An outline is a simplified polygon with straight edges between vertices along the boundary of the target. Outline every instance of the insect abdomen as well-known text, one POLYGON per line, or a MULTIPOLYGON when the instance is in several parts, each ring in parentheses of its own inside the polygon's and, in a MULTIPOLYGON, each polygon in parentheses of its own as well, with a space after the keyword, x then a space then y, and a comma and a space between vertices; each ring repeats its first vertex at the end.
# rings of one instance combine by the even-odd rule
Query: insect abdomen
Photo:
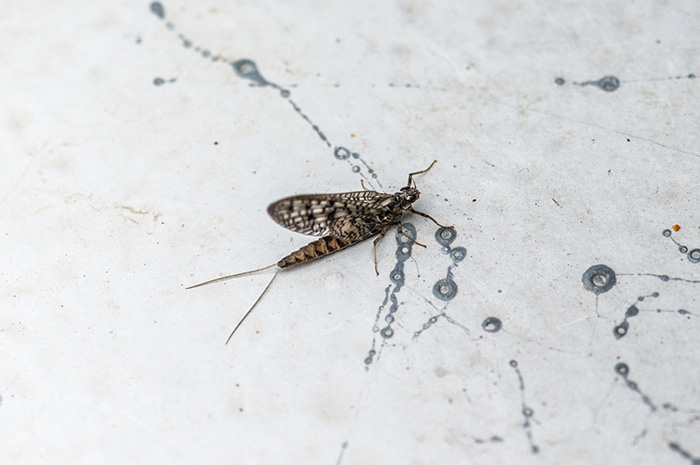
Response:
POLYGON ((280 260, 277 264, 278 268, 283 268, 321 258, 332 253, 354 244, 354 242, 348 241, 329 235, 323 237, 304 246, 280 260))

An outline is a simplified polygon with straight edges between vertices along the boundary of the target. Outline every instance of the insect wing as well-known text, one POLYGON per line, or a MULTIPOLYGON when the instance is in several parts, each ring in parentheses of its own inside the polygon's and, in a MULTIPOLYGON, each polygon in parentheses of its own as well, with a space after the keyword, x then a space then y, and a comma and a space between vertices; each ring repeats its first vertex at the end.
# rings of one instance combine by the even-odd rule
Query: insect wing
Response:
POLYGON ((292 231, 308 235, 319 236, 332 235, 338 237, 348 237, 347 230, 352 232, 353 224, 363 235, 374 228, 377 222, 374 218, 386 208, 382 206, 383 202, 393 197, 392 195, 370 191, 346 192, 345 193, 301 195, 284 198, 273 203, 268 208, 268 214, 280 225, 292 231))

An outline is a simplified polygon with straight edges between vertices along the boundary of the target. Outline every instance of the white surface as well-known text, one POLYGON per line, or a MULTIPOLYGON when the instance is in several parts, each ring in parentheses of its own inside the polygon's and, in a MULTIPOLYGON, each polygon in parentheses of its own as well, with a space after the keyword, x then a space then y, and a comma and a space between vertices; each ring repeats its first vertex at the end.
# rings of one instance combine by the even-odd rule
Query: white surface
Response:
POLYGON ((700 460, 700 406, 697 333, 700 327, 700 265, 692 264, 661 231, 680 224, 672 238, 691 248, 700 247, 699 198, 698 80, 700 45, 697 34, 698 2, 463 2, 199 2, 164 2, 165 21, 151 12, 148 1, 96 6, 88 2, 15 4, 2 14, 0 91, 3 96, 1 201, 2 261, 0 463, 320 463, 324 464, 681 463, 700 460), (179 34, 226 60, 252 59, 267 80, 291 91, 290 97, 335 146, 347 147, 375 169, 384 191, 403 186, 408 172, 439 164, 416 180, 423 196, 415 207, 456 228, 455 246, 467 247, 467 257, 452 271, 460 292, 447 304, 433 297, 432 288, 451 264, 434 239, 435 226, 422 218, 410 217, 427 249, 416 247, 406 265, 393 337, 384 342, 374 325, 396 262, 393 233, 378 247, 380 278, 373 274, 371 241, 312 264, 283 272, 228 346, 224 338, 268 282, 271 272, 185 292, 184 287, 217 276, 267 265, 312 239, 279 228, 264 212, 269 202, 290 194, 358 190, 360 178, 320 138, 274 87, 252 87, 222 61, 214 62, 183 46, 179 34), (617 272, 617 286, 597 297, 581 285, 584 271, 601 263, 617 272), (633 303, 641 310, 624 338, 615 339, 613 331, 633 303), (613 93, 573 83, 617 76, 622 84, 613 93), (481 328, 486 317, 499 317, 504 329, 492 334, 481 328), (414 333, 443 310, 454 324, 443 317, 415 339, 414 333), (637 393, 614 370, 625 362, 637 393), (368 366, 364 361, 373 347, 379 352, 368 366), (521 409, 534 410, 527 426, 521 409), (641 272, 681 279, 664 281, 641 272))

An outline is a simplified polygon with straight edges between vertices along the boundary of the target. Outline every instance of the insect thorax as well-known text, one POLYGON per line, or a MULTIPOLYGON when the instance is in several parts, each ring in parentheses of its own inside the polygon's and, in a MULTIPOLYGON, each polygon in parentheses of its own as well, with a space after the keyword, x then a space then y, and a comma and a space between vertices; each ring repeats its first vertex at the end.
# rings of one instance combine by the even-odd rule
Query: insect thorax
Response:
POLYGON ((414 187, 403 187, 400 191, 395 193, 392 197, 388 199, 384 202, 384 206, 393 214, 399 217, 412 206, 410 205, 420 198, 420 193, 418 189, 414 187))

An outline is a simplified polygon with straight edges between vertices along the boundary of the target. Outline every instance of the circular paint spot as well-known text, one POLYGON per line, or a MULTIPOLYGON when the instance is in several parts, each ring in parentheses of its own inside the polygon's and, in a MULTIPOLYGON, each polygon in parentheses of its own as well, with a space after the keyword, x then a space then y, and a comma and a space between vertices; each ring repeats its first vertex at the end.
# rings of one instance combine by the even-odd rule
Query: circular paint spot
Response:
POLYGON ((452 259, 455 263, 458 262, 462 261, 466 256, 466 249, 463 247, 457 247, 453 249, 452 249, 450 253, 450 255, 452 259))
POLYGON ((334 151, 334 155, 337 159, 341 160, 345 160, 350 157, 350 151, 347 149, 343 147, 336 147, 334 151))
POLYGON ((380 331, 381 336, 386 339, 393 337, 394 333, 393 329, 391 327, 387 326, 380 331))
POLYGON ((615 371, 620 375, 624 377, 626 377, 629 373, 629 368, 627 364, 622 362, 621 362, 615 365, 615 371))
POLYGON ((688 248, 685 246, 680 246, 679 248, 679 252, 683 254, 684 254, 688 252, 688 248))
POLYGON ((393 270, 391 274, 391 281, 395 284, 399 284, 399 283, 403 284, 404 280, 404 274, 402 270, 393 270))
POLYGON ((410 223, 402 223, 402 228, 403 234, 399 233, 397 228, 396 237, 397 242, 400 247, 406 246, 411 247, 413 243, 412 240, 415 241, 417 236, 415 227, 410 223))
POLYGON ((259 86, 265 86, 269 84, 262 76, 259 72, 255 63, 255 62, 249 59, 242 59, 231 63, 232 66, 237 75, 242 78, 251 80, 252 81, 259 86))
POLYGON ((438 243, 443 246, 447 247, 453 242, 456 237, 456 233, 453 228, 439 228, 435 234, 435 238, 438 243))
POLYGON ((359 173, 361 169, 360 166, 356 165, 355 164, 352 168, 352 172, 357 173, 359 173))
POLYGON ((554 82, 558 85, 560 86, 565 84, 565 80, 563 78, 557 77, 554 82))
POLYGON ((524 416, 528 418, 533 416, 534 414, 534 412, 532 408, 528 407, 524 407, 522 410, 523 417, 524 416))
POLYGON ((600 89, 607 92, 611 92, 616 90, 620 86, 620 82, 618 78, 614 76, 605 76, 599 80, 597 84, 600 89))
POLYGON ((629 323, 625 321, 620 324, 616 326, 615 327, 613 331, 614 334, 617 340, 623 337, 627 334, 629 327, 629 323))
POLYGON ((616 276, 614 271, 606 265, 594 265, 585 271, 582 277, 582 281, 586 289, 596 294, 604 293, 610 290, 616 283, 616 276))
POLYGON ((239 60, 234 63, 235 68, 239 73, 243 75, 247 75, 253 73, 257 71, 255 64, 250 60, 239 60))
POLYGON ((389 314, 384 317, 386 324, 392 324, 395 320, 394 316, 390 314, 389 314))
MULTIPOLYGON (((397 260, 401 263, 405 262, 409 258, 411 257, 411 247, 407 245, 400 245, 397 249, 395 255, 397 260)), ((408 241, 408 239, 405 240, 408 241)))
POLYGON ((484 331, 492 333, 496 333, 502 329, 502 322, 499 318, 495 317, 488 317, 484 319, 481 326, 484 331))
POLYGON ((281 90, 280 91, 280 96, 283 98, 288 98, 290 95, 291 94, 289 90, 283 89, 281 90))
POLYGON ((351 155, 353 158, 358 159, 360 157, 359 153, 353 152, 351 155))
POLYGON ((629 318, 629 317, 633 317, 638 315, 639 314, 639 310, 636 306, 632 306, 627 309, 625 316, 629 318))
POLYGON ((150 5, 150 9, 152 13, 153 13, 161 19, 164 19, 165 15, 164 9, 163 5, 159 2, 152 2, 150 5))
POLYGON ((437 281, 433 287, 433 295, 439 299, 444 301, 448 301, 452 299, 456 296, 458 289, 457 285, 453 280, 445 278, 437 281))
POLYGON ((662 233, 664 237, 670 237, 672 233, 673 232, 669 229, 664 229, 662 233))
POLYGON ((516 368, 518 366, 518 362, 515 360, 511 360, 509 363, 510 366, 516 368))
POLYGON ((687 255, 687 259, 692 263, 696 263, 694 264, 700 263, 700 248, 696 248, 691 250, 690 250, 687 255))

